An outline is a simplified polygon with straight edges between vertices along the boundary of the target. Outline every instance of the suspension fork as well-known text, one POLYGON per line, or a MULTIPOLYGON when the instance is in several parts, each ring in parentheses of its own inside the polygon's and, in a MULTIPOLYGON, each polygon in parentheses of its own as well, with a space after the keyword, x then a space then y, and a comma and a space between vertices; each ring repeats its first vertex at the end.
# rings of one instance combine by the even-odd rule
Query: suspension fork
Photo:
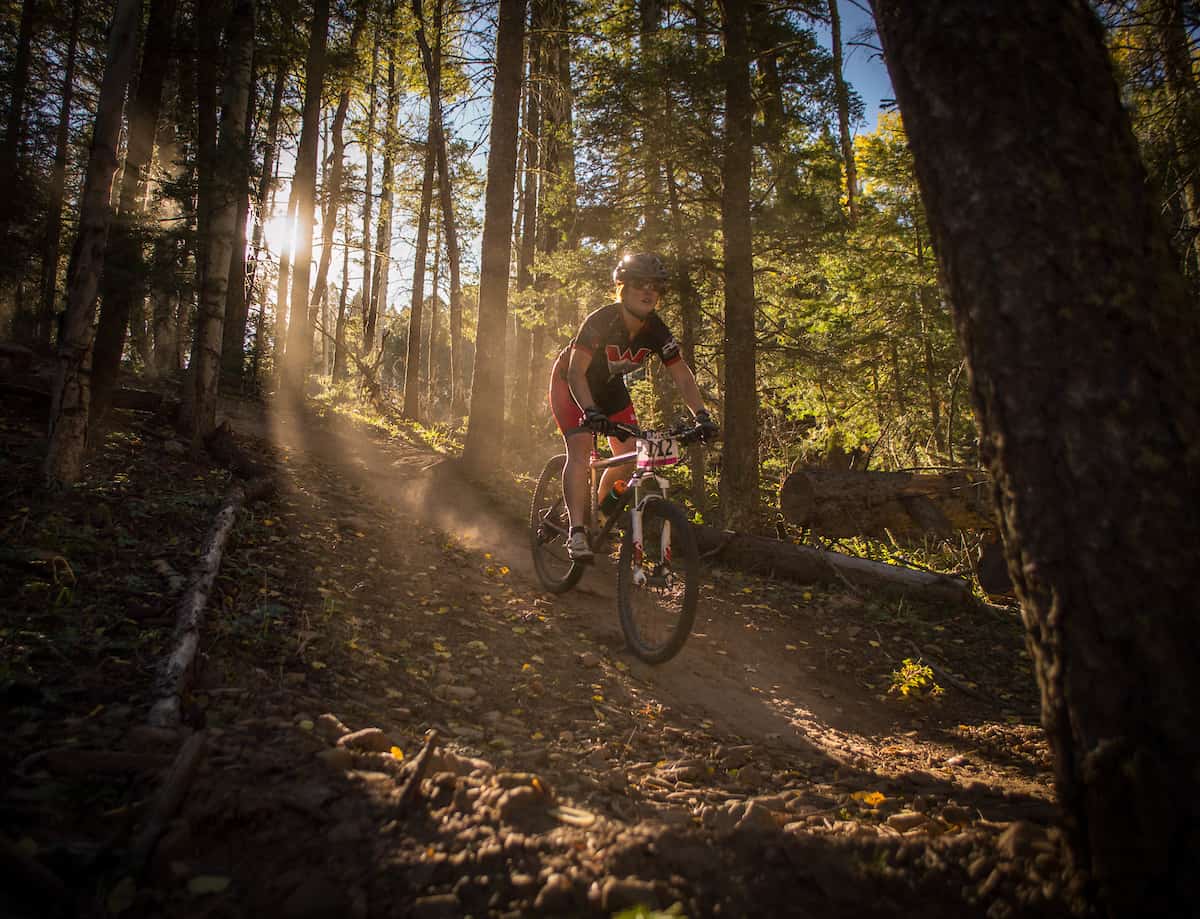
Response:
MULTIPOLYGON (((640 587, 645 583, 647 576, 642 565, 644 558, 643 517, 643 508, 648 496, 644 499, 641 495, 641 483, 646 479, 653 479, 663 500, 667 500, 670 485, 669 480, 655 475, 646 475, 635 483, 634 489, 635 493, 631 508, 631 525, 633 549, 633 582, 640 587)), ((660 546, 660 557, 657 561, 661 564, 669 564, 671 557, 671 541, 670 520, 664 520, 660 546)))

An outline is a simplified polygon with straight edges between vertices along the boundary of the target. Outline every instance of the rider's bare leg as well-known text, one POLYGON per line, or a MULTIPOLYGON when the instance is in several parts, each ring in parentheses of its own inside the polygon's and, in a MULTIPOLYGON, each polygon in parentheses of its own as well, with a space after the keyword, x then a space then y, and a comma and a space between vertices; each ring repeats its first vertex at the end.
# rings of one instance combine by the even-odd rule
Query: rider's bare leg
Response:
MULTIPOLYGON (((635 463, 631 462, 605 469, 599 482, 597 500, 601 502, 618 479, 628 479, 634 468, 635 463)), ((610 447, 614 456, 634 451, 636 447, 636 441, 632 438, 623 439, 613 436, 608 437, 610 447)))
POLYGON ((571 526, 585 526, 588 509, 588 468, 592 445, 592 436, 586 432, 578 432, 564 438, 567 452, 567 458, 563 473, 563 482, 564 496, 571 526))

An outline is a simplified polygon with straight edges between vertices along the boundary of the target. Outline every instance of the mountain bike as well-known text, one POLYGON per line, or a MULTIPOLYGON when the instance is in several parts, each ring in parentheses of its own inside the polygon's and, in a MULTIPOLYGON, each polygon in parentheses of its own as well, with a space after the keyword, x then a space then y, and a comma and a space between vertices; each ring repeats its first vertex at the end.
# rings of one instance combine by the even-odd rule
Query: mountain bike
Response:
MULTIPOLYGON (((596 432, 589 461, 590 512, 585 526, 590 547, 598 555, 606 550, 614 531, 621 531, 617 570, 617 603, 620 622, 629 648, 639 658, 650 663, 664 663, 680 651, 690 632, 696 613, 700 575, 699 555, 693 530, 684 509, 667 499, 670 482, 656 471, 681 461, 681 448, 702 438, 699 425, 658 432, 618 423, 611 426, 615 435, 635 438, 636 450, 606 458, 599 453, 596 432), (602 519, 596 490, 600 473, 610 467, 625 464, 634 459, 636 467, 612 512, 602 519)), ((589 563, 570 559, 566 549, 569 525, 561 480, 567 454, 558 454, 545 463, 534 492, 530 514, 530 536, 534 567, 543 586, 552 593, 564 593, 577 585, 589 563)))

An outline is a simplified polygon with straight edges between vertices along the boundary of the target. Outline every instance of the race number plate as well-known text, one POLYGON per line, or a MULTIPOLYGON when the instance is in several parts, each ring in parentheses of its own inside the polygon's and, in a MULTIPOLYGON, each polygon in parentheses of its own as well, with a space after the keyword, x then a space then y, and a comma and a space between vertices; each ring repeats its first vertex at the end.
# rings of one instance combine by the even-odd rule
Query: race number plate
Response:
POLYGON ((646 437, 637 440, 637 469, 648 469, 673 465, 680 461, 679 448, 678 442, 675 438, 646 431, 646 437))

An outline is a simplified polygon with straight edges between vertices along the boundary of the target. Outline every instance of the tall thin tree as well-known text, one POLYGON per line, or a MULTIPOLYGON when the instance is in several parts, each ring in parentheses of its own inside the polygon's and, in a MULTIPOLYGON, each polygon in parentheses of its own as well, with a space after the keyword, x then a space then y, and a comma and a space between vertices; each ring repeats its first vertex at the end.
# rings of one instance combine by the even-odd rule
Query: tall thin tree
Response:
POLYGON ((493 460, 502 439, 504 415, 504 348, 512 236, 512 221, 525 21, 525 0, 500 0, 496 50, 496 61, 482 245, 478 324, 468 426, 462 458, 467 469, 481 475, 493 460))
POLYGON ((125 95, 137 50, 137 28, 141 13, 141 0, 120 0, 116 5, 108 39, 106 62, 101 83, 91 147, 80 203, 79 225, 67 285, 67 306, 58 342, 56 371, 53 385, 48 449, 43 471, 50 484, 67 485, 76 481, 81 473, 89 423, 90 356, 94 335, 93 322, 111 211, 111 186, 118 163, 117 146, 121 129, 125 95))
POLYGON ((291 269, 290 317, 282 385, 294 397, 301 397, 307 380, 312 349, 313 328, 309 318, 312 248, 316 201, 316 181, 320 123, 320 107, 327 61, 326 49, 329 23, 330 0, 315 0, 305 75, 305 88, 300 139, 293 185, 293 196, 297 202, 294 252, 291 269))

